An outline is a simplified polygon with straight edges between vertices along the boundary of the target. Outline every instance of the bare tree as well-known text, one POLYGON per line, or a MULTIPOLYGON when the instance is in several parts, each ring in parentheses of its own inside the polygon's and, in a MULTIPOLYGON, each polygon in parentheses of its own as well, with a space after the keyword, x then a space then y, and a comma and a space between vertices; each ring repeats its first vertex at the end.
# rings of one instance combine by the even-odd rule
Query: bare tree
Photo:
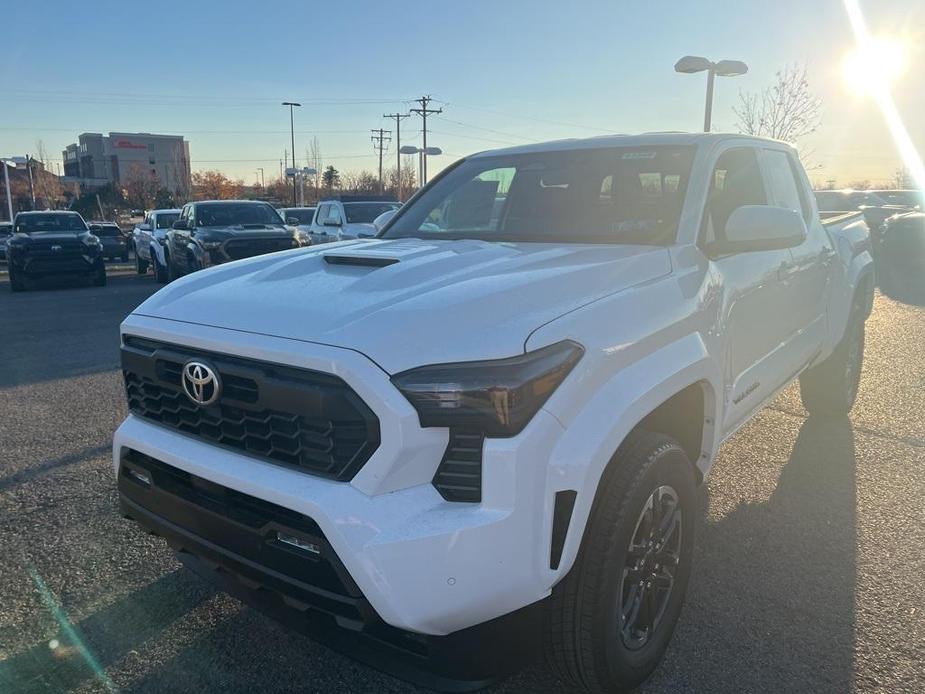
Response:
POLYGON ((898 190, 908 190, 918 188, 910 170, 906 167, 902 167, 897 169, 891 182, 893 187, 898 190))
POLYGON ((739 92, 739 105, 732 109, 736 115, 740 132, 752 135, 768 137, 794 143, 817 130, 820 124, 822 115, 822 100, 810 91, 806 66, 790 65, 777 72, 775 84, 757 92, 739 92))

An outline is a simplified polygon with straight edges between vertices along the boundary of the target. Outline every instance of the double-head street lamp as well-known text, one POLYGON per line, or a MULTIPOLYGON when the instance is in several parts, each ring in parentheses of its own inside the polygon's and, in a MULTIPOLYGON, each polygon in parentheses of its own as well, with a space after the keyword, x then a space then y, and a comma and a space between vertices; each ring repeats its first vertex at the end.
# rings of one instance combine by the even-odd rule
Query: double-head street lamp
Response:
POLYGON ((715 76, 738 76, 747 73, 748 67, 744 62, 731 60, 723 60, 715 63, 703 57, 695 56, 684 56, 675 65, 675 71, 679 73, 690 74, 704 71, 708 72, 707 90, 705 111, 704 132, 710 132, 711 128, 713 93, 715 76))
POLYGON ((432 147, 420 148, 415 146, 407 145, 401 147, 399 150, 400 154, 419 154, 419 177, 420 185, 423 186, 425 182, 422 180, 423 172, 423 160, 425 156, 436 156, 442 154, 442 150, 437 147, 432 147))
MULTIPOLYGON (((295 166, 295 157, 294 134, 293 107, 301 107, 301 104, 296 102, 282 102, 282 105, 289 106, 290 110, 291 143, 292 147, 292 162, 294 168, 295 166)), ((292 204, 296 207, 296 193, 295 178, 293 178, 292 204)))

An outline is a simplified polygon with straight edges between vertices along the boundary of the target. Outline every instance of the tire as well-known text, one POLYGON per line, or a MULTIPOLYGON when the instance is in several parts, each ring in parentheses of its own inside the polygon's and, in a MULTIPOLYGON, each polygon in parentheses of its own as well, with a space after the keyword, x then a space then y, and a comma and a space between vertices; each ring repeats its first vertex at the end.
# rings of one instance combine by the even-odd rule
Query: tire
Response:
POLYGON ((168 269, 158 261, 157 254, 152 251, 152 260, 154 271, 154 277, 156 282, 160 284, 166 284, 168 281, 168 269))
POLYGON ((138 253, 136 248, 135 255, 136 274, 143 275, 147 273, 148 267, 148 261, 143 260, 138 253))
POLYGON ((829 417, 844 416, 852 409, 857 397, 863 359, 865 339, 864 308, 861 299, 856 295, 843 338, 833 352, 826 360, 802 373, 799 380, 801 399, 804 407, 810 414, 829 417))
POLYGON ((587 692, 623 692, 643 682, 655 670, 667 647, 681 611, 690 574, 698 502, 692 464, 678 444, 664 435, 638 430, 629 435, 603 474, 574 567, 554 589, 547 608, 544 641, 547 658, 562 679, 587 692), (652 524, 653 499, 660 499, 665 521, 671 528, 661 552, 649 546, 648 525, 652 524), (645 595, 651 595, 657 616, 647 631, 642 629, 637 620, 645 621, 641 608, 632 613, 641 585, 645 595))
POLYGON ((107 278, 105 266, 102 262, 92 276, 93 285, 99 287, 106 286, 107 282, 107 278))
POLYGON ((129 255, 128 253, 124 253, 120 258, 122 262, 127 262, 129 257, 129 255))
POLYGON ((169 255, 166 256, 167 264, 167 282, 169 283, 174 281, 181 276, 177 271, 169 255))
POLYGON ((18 271, 15 271, 13 265, 9 264, 9 275, 10 287, 12 292, 22 292, 26 290, 25 284, 22 278, 20 278, 18 271))

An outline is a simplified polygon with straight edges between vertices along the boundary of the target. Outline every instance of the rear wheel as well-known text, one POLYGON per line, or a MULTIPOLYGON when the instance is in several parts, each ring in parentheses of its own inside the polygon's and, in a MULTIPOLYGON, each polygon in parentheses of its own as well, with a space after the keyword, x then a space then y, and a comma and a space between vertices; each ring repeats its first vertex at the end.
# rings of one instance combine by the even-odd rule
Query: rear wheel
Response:
POLYGON ((830 356, 823 362, 803 372, 800 377, 800 392, 803 405, 810 414, 826 416, 844 416, 852 409, 857 397, 863 360, 865 340, 864 309, 860 299, 856 296, 843 338, 830 356))
POLYGON ((644 681, 655 669, 669 643, 682 607, 691 568, 697 497, 692 465, 679 445, 667 436, 638 430, 630 435, 604 474, 576 561, 568 575, 554 588, 547 612, 545 641, 547 656, 563 679, 588 692, 624 691, 644 681))

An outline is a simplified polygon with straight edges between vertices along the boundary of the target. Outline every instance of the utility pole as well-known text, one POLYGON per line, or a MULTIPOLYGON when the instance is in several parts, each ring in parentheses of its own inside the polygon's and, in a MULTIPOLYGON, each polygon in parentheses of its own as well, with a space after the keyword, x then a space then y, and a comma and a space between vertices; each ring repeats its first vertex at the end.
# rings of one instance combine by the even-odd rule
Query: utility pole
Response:
POLYGON ((430 114, 439 114, 443 112, 443 108, 437 109, 429 109, 428 105, 432 100, 431 96, 427 95, 415 100, 422 105, 420 109, 410 109, 411 112, 416 113, 422 117, 423 121, 423 126, 422 130, 423 136, 423 145, 422 149, 426 151, 422 155, 423 160, 422 167, 422 175, 421 186, 427 183, 427 157, 426 153, 427 145, 427 116, 430 114))
POLYGON ((26 159, 28 174, 29 185, 31 202, 31 209, 35 211, 35 198, 33 181, 32 166, 32 159, 31 155, 26 155, 26 159))
POLYGON ((400 121, 405 118, 409 118, 410 114, 393 113, 395 114, 383 114, 383 117, 394 119, 396 123, 395 132, 397 163, 397 197, 399 202, 403 202, 402 193, 401 157, 400 148, 400 121))
POLYGON ((373 134, 371 139, 373 143, 374 148, 378 150, 379 160, 379 193, 382 194, 383 190, 383 176, 382 172, 383 164, 383 153, 391 137, 386 137, 386 134, 391 135, 391 131, 380 128, 370 130, 373 134))
MULTIPOLYGON (((282 105, 289 106, 290 112, 291 141, 293 155, 292 160, 292 168, 296 168, 296 163, 294 139, 294 131, 293 108, 302 106, 301 104, 296 102, 282 102, 282 105)), ((296 196, 296 179, 293 175, 292 199, 292 203, 294 207, 297 205, 296 196)))

